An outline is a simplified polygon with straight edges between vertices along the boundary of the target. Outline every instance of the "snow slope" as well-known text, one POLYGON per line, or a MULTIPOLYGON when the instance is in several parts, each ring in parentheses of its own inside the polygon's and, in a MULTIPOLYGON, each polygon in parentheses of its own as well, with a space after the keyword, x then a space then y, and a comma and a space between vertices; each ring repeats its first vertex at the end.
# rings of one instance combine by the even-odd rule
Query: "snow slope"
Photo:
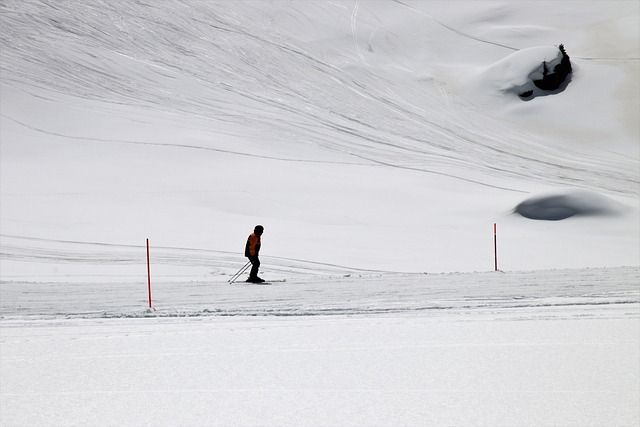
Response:
POLYGON ((636 1, 323 1, 217 2, 165 0, 154 2, 4 0, 0 10, 0 425, 523 425, 636 426, 640 420, 640 135, 639 120, 640 7, 636 1), (514 92, 562 42, 571 58, 574 72, 564 90, 523 101, 514 92), (270 286, 227 285, 227 279, 244 264, 244 240, 258 222, 263 224, 263 277, 287 280, 270 286), (147 310, 145 241, 150 238, 154 310, 147 310), (557 221, 535 220, 512 213, 522 203, 537 217, 573 216, 557 221), (499 272, 494 272, 493 223, 498 226, 499 272))
MULTIPOLYGON (((368 269, 423 272, 488 270, 493 266, 492 225, 500 222, 503 269, 524 269, 637 265, 639 257, 638 200, 638 73, 637 6, 633 2, 595 3, 579 10, 569 1, 554 6, 554 17, 538 11, 538 3, 462 2, 283 2, 164 2, 158 5, 101 2, 52 4, 23 1, 2 3, 2 235, 13 237, 143 246, 147 237, 155 245, 242 253, 245 238, 257 222, 265 225, 265 254, 368 269), (576 69, 565 92, 524 102, 514 95, 493 91, 487 94, 485 68, 518 63, 531 55, 513 55, 518 49, 564 43, 576 69), (615 218, 579 218, 558 224, 540 223, 509 215, 516 205, 531 195, 582 188, 621 202, 628 209, 615 218)), ((10 260, 27 246, 3 239, 3 275, 29 275, 45 258, 10 260)), ((519 77, 506 73, 496 77, 506 84, 519 77)))

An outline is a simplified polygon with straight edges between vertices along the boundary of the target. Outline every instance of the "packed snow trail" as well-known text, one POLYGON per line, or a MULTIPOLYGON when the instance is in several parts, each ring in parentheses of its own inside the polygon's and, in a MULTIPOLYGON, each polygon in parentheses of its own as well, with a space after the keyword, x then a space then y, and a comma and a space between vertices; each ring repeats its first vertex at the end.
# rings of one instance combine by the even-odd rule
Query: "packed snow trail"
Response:
MULTIPOLYGON (((289 316, 354 315, 466 316, 479 314, 487 319, 496 318, 505 319, 607 317, 639 318, 640 290, 640 270, 636 267, 621 268, 508 272, 431 274, 354 273, 332 276, 328 274, 311 276, 302 272, 287 277, 287 281, 258 286, 244 283, 244 277, 234 284, 227 283, 226 276, 212 276, 209 280, 193 277, 189 280, 172 277, 161 277, 153 285, 153 311, 147 311, 147 285, 145 280, 121 282, 107 277, 96 283, 78 282, 4 282, 1 287, 0 317, 4 320, 91 318, 248 316, 283 317, 289 316)), ((282 278, 283 271, 267 270, 263 274, 268 279, 282 278)))

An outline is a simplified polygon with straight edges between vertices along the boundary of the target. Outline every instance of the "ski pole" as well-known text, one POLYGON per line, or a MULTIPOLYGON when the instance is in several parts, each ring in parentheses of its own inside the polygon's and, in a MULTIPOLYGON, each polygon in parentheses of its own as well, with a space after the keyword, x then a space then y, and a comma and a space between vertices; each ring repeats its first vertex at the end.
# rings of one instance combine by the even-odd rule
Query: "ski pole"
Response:
POLYGON ((248 266, 250 263, 250 261, 246 264, 231 277, 228 282, 231 283, 233 283, 238 277, 244 273, 248 267, 248 266))
POLYGON ((240 277, 248 268, 251 264, 251 261, 248 261, 238 272, 233 275, 229 281, 229 283, 232 283, 240 277))
POLYGON ((235 282, 251 265, 251 261, 249 261, 238 273, 234 276, 230 282, 231 283, 235 282))

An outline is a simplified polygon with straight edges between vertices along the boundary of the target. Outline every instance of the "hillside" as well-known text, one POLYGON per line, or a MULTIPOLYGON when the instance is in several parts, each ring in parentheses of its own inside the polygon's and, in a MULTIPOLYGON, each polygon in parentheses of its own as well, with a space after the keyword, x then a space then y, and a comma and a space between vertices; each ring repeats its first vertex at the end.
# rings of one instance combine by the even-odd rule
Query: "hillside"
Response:
MULTIPOLYGON (((536 14, 537 3, 484 2, 469 8, 444 2, 221 2, 130 3, 9 1, 2 4, 1 209, 3 277, 37 274, 82 275, 75 255, 56 242, 143 246, 147 237, 156 246, 237 253, 241 264, 244 239, 257 222, 266 226, 264 254, 276 257, 386 271, 431 272, 489 270, 493 265, 492 223, 499 223, 502 268, 508 270, 637 265, 640 258, 638 106, 638 5, 621 1, 618 8, 595 2, 577 10, 570 3, 554 4, 554 14, 536 14), (563 92, 526 100, 497 88, 513 83, 531 59, 526 49, 562 44, 567 48, 575 71, 563 92), (577 217, 557 222, 532 221, 510 213, 527 198, 578 190, 619 203, 615 214, 577 217), (49 256, 23 254, 52 247, 56 253, 49 256)), ((109 257, 91 264, 100 275, 109 257)), ((224 262, 213 258, 198 267, 207 267, 224 262)))

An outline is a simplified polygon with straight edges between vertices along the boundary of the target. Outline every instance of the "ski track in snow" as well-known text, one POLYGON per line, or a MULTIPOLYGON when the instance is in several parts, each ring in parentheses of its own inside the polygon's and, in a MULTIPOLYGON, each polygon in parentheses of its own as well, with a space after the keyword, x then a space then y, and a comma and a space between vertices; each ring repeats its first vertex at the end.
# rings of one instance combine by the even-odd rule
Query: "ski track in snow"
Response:
POLYGON ((184 278, 158 276, 152 280, 153 310, 147 309, 147 283, 142 277, 137 280, 103 277, 70 282, 61 277, 57 282, 12 280, 1 285, 0 317, 5 322, 64 319, 162 317, 191 318, 217 316, 331 316, 390 315, 476 317, 486 319, 640 318, 640 271, 637 267, 519 272, 453 273, 445 274, 411 274, 366 272, 338 274, 336 267, 331 275, 327 269, 313 273, 292 269, 292 264, 282 261, 281 268, 269 268, 265 273, 269 279, 287 280, 264 285, 245 284, 244 277, 229 285, 227 275, 184 278))
MULTIPOLYGON (((136 245, 122 245, 109 243, 69 241, 6 235, 0 235, 2 242, 0 253, 3 259, 16 262, 34 262, 56 264, 85 265, 93 266, 100 265, 114 266, 123 265, 142 265, 146 263, 145 247, 136 245)), ((181 267, 199 267, 213 269, 219 274, 233 273, 248 261, 239 253, 203 249, 170 247, 153 247, 153 264, 181 267)), ((282 257, 261 256, 271 264, 270 268, 274 271, 281 271, 296 274, 309 274, 314 276, 339 273, 346 274, 361 271, 368 273, 375 272, 374 270, 363 270, 344 266, 282 257)), ((10 278, 5 274, 2 278, 10 278)))
POLYGON ((602 307, 628 307, 628 315, 638 316, 640 269, 636 267, 596 269, 436 274, 412 274, 355 269, 343 266, 269 256, 263 256, 263 273, 267 279, 287 280, 266 285, 244 284, 246 273, 233 285, 226 282, 247 260, 235 253, 188 248, 152 247, 152 276, 155 311, 142 309, 146 302, 145 251, 143 246, 51 240, 3 235, 2 258, 14 262, 35 262, 57 266, 84 267, 73 277, 48 273, 39 278, 35 273, 27 277, 3 276, 0 317, 11 318, 16 316, 37 317, 188 317, 225 316, 292 316, 412 314, 513 311, 515 316, 544 316, 545 312, 566 309, 586 315, 595 308, 602 315, 602 307))

